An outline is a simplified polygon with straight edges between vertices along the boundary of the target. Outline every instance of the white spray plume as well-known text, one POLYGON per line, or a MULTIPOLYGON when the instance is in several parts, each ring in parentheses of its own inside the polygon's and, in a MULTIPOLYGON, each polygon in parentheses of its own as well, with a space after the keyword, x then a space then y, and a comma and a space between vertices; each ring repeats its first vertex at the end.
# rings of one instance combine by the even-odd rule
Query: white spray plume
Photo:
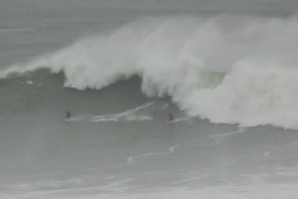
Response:
POLYGON ((211 18, 177 17, 158 18, 141 20, 128 24, 109 34, 101 34, 83 39, 57 52, 42 56, 28 63, 11 66, 8 70, 2 72, 2 77, 13 71, 25 72, 35 70, 39 68, 48 68, 55 73, 63 71, 66 77, 65 86, 81 89, 89 88, 100 89, 122 78, 127 78, 136 74, 142 78, 142 91, 149 96, 156 96, 170 95, 180 108, 193 116, 198 116, 217 123, 237 123, 243 126, 250 126, 270 124, 287 128, 298 128, 298 72, 297 68, 298 60, 298 16, 295 15, 285 19, 231 15, 221 15, 211 18))

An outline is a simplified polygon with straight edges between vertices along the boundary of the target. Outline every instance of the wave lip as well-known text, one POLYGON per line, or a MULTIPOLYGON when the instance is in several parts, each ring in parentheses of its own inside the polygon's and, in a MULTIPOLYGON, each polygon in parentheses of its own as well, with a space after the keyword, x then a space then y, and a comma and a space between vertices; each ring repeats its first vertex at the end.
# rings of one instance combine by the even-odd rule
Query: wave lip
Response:
MULTIPOLYGON (((148 96, 171 96, 173 100, 180 108, 190 115, 208 119, 212 122, 219 123, 235 123, 245 126, 265 125, 269 124, 286 128, 297 128, 296 122, 298 118, 297 109, 297 83, 298 76, 297 69, 298 59, 296 55, 298 51, 298 14, 285 18, 275 18, 224 14, 213 17, 206 18, 177 16, 142 19, 128 24, 108 33, 103 33, 82 39, 67 47, 51 54, 43 55, 25 64, 17 64, 1 72, 1 77, 5 77, 13 72, 22 72, 33 71, 40 68, 49 68, 53 73, 64 72, 65 76, 64 86, 76 88, 82 90, 87 88, 100 89, 122 79, 128 78, 134 75, 139 75, 142 79, 142 91, 148 96)), ((104 116, 93 119, 98 121, 105 120, 117 120, 118 116, 104 116)))

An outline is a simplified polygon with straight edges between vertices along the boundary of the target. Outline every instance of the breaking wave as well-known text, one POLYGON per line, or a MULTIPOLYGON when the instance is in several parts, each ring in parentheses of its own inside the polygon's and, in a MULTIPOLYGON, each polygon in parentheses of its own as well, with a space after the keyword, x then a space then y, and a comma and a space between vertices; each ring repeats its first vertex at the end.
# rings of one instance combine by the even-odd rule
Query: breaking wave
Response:
POLYGON ((294 15, 287 18, 277 18, 244 16, 224 14, 213 17, 202 18, 186 16, 147 18, 130 23, 113 31, 86 37, 56 52, 40 56, 28 62, 11 66, 1 72, 1 76, 5 77, 14 72, 22 73, 36 70, 40 68, 48 68, 54 73, 63 72, 65 76, 64 86, 76 88, 82 90, 87 88, 100 89, 122 79, 128 78, 137 74, 142 78, 142 90, 148 97, 170 95, 179 108, 191 116, 206 118, 215 123, 234 123, 245 126, 265 125, 269 124, 286 128, 298 128, 298 72, 297 68, 298 60, 298 15, 294 15))

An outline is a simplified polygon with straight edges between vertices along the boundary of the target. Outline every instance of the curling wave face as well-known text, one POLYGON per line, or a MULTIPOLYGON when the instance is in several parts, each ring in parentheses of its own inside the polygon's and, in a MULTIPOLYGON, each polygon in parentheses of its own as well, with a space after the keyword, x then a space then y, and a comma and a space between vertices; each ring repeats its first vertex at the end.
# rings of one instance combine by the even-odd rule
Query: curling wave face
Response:
POLYGON ((175 103, 183 110, 190 115, 208 119, 215 123, 236 123, 242 126, 271 125, 297 129, 298 110, 298 73, 297 69, 298 59, 298 15, 294 15, 287 18, 273 18, 232 15, 226 14, 208 18, 181 17, 147 18, 130 23, 109 33, 102 33, 84 38, 65 48, 55 52, 40 56, 26 63, 15 64, 1 72, 1 76, 5 77, 14 72, 22 72, 32 71, 42 68, 49 68, 53 73, 64 72, 65 76, 64 86, 83 90, 87 88, 100 89, 113 83, 120 79, 125 79, 137 74, 142 78, 142 90, 148 97, 170 95, 175 103))

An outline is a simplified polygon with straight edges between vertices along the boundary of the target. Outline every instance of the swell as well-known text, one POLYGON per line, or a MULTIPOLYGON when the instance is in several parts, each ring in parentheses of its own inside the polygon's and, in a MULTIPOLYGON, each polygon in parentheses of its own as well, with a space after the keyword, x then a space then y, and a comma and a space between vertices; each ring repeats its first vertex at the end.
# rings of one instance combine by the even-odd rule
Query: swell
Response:
MULTIPOLYGON (((22 113, 27 114, 31 112, 35 113, 40 112, 53 112, 60 113, 63 117, 65 109, 73 112, 89 114, 108 114, 120 112, 133 108, 149 101, 142 93, 140 89, 140 77, 134 76, 126 80, 120 81, 110 86, 99 91, 91 89, 85 89, 83 92, 73 88, 68 88, 62 87, 65 78, 63 73, 52 74, 48 69, 40 69, 33 72, 27 73, 21 75, 17 74, 11 74, 8 78, 0 79, 1 88, 0 92, 1 98, 0 112, 4 114, 18 114, 22 113)), ((42 116, 47 116, 47 113, 42 116)))
POLYGON ((296 122, 298 118, 297 106, 298 74, 297 69, 298 59, 296 55, 298 51, 298 20, 296 15, 285 18, 272 18, 224 14, 213 17, 202 18, 186 16, 179 16, 152 18, 147 18, 130 23, 112 32, 99 33, 92 36, 88 36, 59 51, 40 56, 26 63, 16 64, 1 72, 3 78, 14 72, 22 73, 48 67, 53 73, 63 72, 65 76, 64 86, 83 90, 87 88, 96 89, 101 89, 121 79, 126 79, 134 75, 140 76, 142 80, 142 90, 148 97, 170 95, 179 108, 191 116, 206 118, 215 123, 236 123, 242 126, 252 126, 269 124, 286 128, 297 128, 296 122))

